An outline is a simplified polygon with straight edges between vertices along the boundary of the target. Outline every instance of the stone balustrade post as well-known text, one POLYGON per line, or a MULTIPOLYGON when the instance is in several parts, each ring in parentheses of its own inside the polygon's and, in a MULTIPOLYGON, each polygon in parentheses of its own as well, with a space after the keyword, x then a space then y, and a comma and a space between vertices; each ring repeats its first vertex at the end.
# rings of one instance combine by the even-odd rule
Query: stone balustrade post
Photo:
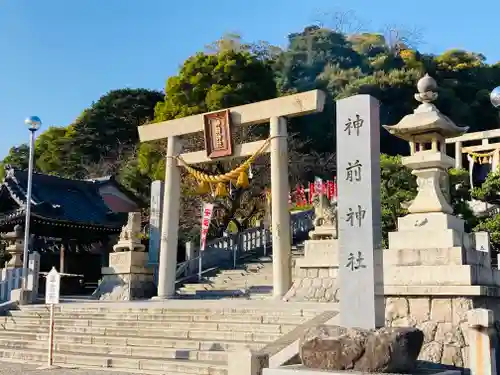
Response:
POLYGON ((269 357, 267 354, 259 353, 254 352, 249 349, 243 349, 243 350, 232 352, 230 356, 228 356, 228 375, 261 375, 263 369, 269 367, 269 357))
POLYGON ((199 248, 195 247, 192 241, 189 241, 185 243, 185 260, 189 262, 187 267, 185 271, 185 276, 191 275, 196 273, 197 272, 197 268, 198 262, 194 260, 199 256, 199 248))
POLYGON ((37 251, 29 255, 28 267, 27 284, 27 289, 31 291, 30 300, 31 298, 31 303, 36 303, 38 296, 39 282, 40 260, 40 255, 37 251))
POLYGON ((469 365, 471 375, 496 375, 497 371, 496 366, 496 352, 494 336, 497 333, 493 327, 494 319, 494 315, 492 310, 479 308, 468 311, 467 316, 469 331, 469 365))

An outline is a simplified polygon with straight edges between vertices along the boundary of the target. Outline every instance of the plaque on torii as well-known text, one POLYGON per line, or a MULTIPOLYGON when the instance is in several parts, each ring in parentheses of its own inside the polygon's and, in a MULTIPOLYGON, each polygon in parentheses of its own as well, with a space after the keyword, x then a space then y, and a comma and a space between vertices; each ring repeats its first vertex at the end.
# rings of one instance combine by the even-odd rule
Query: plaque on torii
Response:
POLYGON ((231 127, 231 118, 229 109, 203 114, 204 126, 205 147, 206 149, 207 157, 211 159, 232 156, 233 153, 231 127))

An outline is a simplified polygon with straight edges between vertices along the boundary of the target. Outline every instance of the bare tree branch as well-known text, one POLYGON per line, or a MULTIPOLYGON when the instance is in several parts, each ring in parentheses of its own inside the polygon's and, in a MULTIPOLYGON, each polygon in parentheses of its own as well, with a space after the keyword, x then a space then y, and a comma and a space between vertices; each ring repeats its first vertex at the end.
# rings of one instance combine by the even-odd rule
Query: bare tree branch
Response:
POLYGON ((351 10, 334 9, 329 11, 321 10, 316 10, 314 18, 314 23, 323 28, 323 27, 331 29, 336 32, 348 35, 349 34, 357 34, 369 28, 369 22, 362 20, 357 16, 355 11, 351 10))
POLYGON ((405 28, 401 26, 392 24, 394 25, 387 25, 382 29, 381 33, 384 37, 387 45, 391 51, 392 51, 397 55, 401 50, 406 48, 417 49, 423 42, 423 32, 421 28, 415 26, 410 28, 405 28))

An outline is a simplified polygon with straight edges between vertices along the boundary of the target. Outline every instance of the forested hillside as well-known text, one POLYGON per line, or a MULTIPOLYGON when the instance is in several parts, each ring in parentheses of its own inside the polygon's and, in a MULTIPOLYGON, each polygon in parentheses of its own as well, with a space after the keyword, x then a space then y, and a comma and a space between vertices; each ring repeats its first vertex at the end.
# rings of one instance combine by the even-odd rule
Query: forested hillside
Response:
MULTIPOLYGON (((137 126, 146 123, 166 120, 318 88, 329 93, 324 113, 291 120, 288 125, 293 138, 290 144, 291 184, 310 181, 314 176, 331 178, 335 172, 334 101, 358 93, 371 94, 381 101, 381 124, 394 124, 416 107, 414 96, 417 81, 426 71, 437 80, 441 91, 436 106, 458 124, 469 126, 472 132, 500 126, 497 114, 489 102, 489 91, 500 83, 500 64, 488 64, 480 53, 452 49, 434 57, 406 46, 403 40, 387 40, 382 35, 368 33, 345 35, 326 28, 311 26, 299 32, 289 34, 287 48, 281 49, 264 42, 245 43, 236 35, 228 35, 185 61, 178 73, 167 80, 164 93, 143 89, 125 89, 112 91, 101 97, 65 128, 50 128, 41 133, 36 142, 36 169, 41 172, 76 178, 86 178, 115 173, 120 181, 147 202, 149 185, 152 180, 164 178, 163 167, 164 142, 138 144, 137 126)), ((255 221, 263 212, 262 190, 269 182, 267 158, 263 157, 255 164, 251 188, 236 190, 232 198, 219 199, 218 225, 212 236, 228 227, 242 229, 255 221)), ((383 157, 384 231, 394 228, 396 216, 403 213, 400 203, 412 197, 415 187, 411 175, 398 164, 398 158, 383 157)), ((201 198, 193 194, 193 181, 184 178, 184 214, 181 228, 186 236, 197 232, 194 222, 201 198)), ((382 152, 391 155, 406 154, 408 146, 382 130, 382 152)), ((12 148, 2 163, 21 168, 27 167, 27 145, 19 145, 12 148)), ((236 135, 240 139, 264 138, 265 126, 241 131, 236 135)), ((185 149, 201 148, 201 135, 185 141, 185 149)), ((226 162, 206 167, 210 171, 223 171, 230 167, 226 162)), ((457 205, 465 197, 459 191, 457 205)))

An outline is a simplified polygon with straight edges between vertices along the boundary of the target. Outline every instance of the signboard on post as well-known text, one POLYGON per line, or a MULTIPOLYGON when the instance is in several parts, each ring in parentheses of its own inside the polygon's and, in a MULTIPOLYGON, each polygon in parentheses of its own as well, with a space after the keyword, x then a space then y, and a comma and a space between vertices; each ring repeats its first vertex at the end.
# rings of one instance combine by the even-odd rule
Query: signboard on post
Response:
POLYGON ((338 200, 339 254, 339 278, 342 295, 340 303, 340 324, 345 327, 354 327, 368 329, 378 328, 384 325, 384 301, 379 289, 383 288, 382 257, 381 243, 382 239, 380 193, 380 135, 379 102, 369 95, 357 95, 337 101, 337 178, 338 200))
POLYGON ((210 203, 203 203, 202 216, 201 230, 200 241, 200 245, 199 260, 198 279, 201 280, 202 272, 202 254, 204 250, 206 245, 206 241, 214 208, 214 204, 210 203))
POLYGON ((53 267, 46 277, 45 304, 52 305, 59 304, 60 292, 60 275, 57 270, 53 267))
POLYGON ((60 296, 60 275, 57 270, 53 267, 47 275, 46 280, 45 303, 50 305, 49 337, 48 354, 48 367, 51 368, 53 361, 53 353, 54 331, 54 305, 59 304, 60 296))

